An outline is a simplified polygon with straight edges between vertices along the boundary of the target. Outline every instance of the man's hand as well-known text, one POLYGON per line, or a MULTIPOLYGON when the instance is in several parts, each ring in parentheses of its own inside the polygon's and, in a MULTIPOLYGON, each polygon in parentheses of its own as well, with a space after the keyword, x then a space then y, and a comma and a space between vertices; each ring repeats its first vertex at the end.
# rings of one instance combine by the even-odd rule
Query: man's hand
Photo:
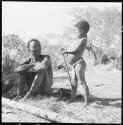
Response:
POLYGON ((43 62, 37 62, 32 64, 34 64, 34 67, 33 67, 26 71, 29 72, 39 72, 43 70, 44 70, 42 63, 43 62))
POLYGON ((49 66, 51 62, 50 60, 50 56, 46 56, 41 62, 37 62, 33 63, 34 65, 35 66, 31 68, 26 72, 41 72, 48 69, 49 66))
POLYGON ((22 72, 26 71, 31 68, 34 67, 34 64, 24 64, 26 65, 22 65, 16 68, 14 72, 18 73, 22 73, 22 72))

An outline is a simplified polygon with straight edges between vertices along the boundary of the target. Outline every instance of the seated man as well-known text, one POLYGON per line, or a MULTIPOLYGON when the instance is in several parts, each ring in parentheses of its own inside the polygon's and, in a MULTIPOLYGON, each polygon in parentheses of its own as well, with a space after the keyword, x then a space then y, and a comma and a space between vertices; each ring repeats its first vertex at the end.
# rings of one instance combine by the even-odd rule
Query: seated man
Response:
POLYGON ((37 94, 46 95, 50 95, 51 93, 51 87, 53 83, 53 74, 51 62, 50 57, 49 55, 42 55, 41 52, 41 46, 40 42, 36 39, 32 39, 27 43, 27 47, 32 56, 32 58, 30 58, 18 67, 15 70, 16 73, 19 73, 20 79, 19 77, 18 90, 17 97, 13 99, 15 100, 19 100, 18 99, 24 100, 28 98, 37 94), (28 92, 27 93, 23 98, 23 92, 25 84, 27 85, 28 92))

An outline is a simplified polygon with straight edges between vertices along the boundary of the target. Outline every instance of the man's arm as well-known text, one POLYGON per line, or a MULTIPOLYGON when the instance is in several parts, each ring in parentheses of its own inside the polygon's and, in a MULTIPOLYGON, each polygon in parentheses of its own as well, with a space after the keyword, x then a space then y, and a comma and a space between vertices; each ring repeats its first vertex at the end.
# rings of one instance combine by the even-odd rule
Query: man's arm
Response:
POLYGON ((32 64, 23 64, 25 65, 20 65, 20 66, 16 68, 14 72, 18 73, 22 73, 25 72, 36 65, 32 64))
POLYGON ((28 72, 40 72, 44 70, 44 69, 47 70, 51 62, 50 57, 51 56, 47 55, 42 62, 40 62, 34 63, 35 66, 27 71, 28 72))
POLYGON ((78 50, 79 52, 81 48, 85 46, 86 46, 87 41, 84 39, 82 41, 78 41, 77 45, 71 49, 65 50, 64 49, 62 53, 65 54, 65 53, 69 54, 73 54, 78 52, 78 50))
POLYGON ((26 71, 34 66, 34 64, 28 64, 30 63, 30 59, 27 60, 18 66, 14 71, 14 72, 18 73, 22 73, 26 71))

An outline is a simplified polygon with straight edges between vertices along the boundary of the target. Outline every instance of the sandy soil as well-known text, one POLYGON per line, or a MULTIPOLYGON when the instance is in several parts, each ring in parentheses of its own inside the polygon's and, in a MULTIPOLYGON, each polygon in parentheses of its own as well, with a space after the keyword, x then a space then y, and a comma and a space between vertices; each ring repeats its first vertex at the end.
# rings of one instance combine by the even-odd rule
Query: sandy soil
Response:
MULTIPOLYGON (((121 82, 121 71, 115 70, 107 70, 110 69, 106 66, 95 66, 97 67, 92 66, 88 67, 88 68, 86 72, 86 80, 89 87, 91 96, 90 97, 90 105, 86 108, 82 107, 83 101, 84 103, 83 98, 79 99, 76 99, 75 103, 68 104, 64 98, 59 99, 52 97, 46 98, 48 97, 43 97, 39 98, 39 97, 28 100, 24 102, 34 106, 39 107, 43 109, 48 109, 52 111, 72 117, 73 117, 80 120, 84 123, 121 123, 121 105, 122 107, 121 98, 121 87, 122 89, 121 82)), ((34 122, 32 121, 41 122, 46 122, 42 120, 38 118, 22 112, 15 110, 11 111, 15 113, 7 113, 6 110, 11 110, 4 107, 2 107, 2 122, 11 122, 15 121, 18 122, 34 122)), ((70 88, 70 85, 67 73, 60 71, 58 72, 54 72, 54 83, 53 87, 61 87, 70 88)), ((80 85, 77 93, 83 94, 83 89, 80 85)))
POLYGON ((10 108, 12 107, 2 106, 2 120, 3 124, 5 122, 10 122, 8 123, 13 122, 15 122, 20 123, 18 122, 31 123, 29 122, 34 123, 50 123, 50 122, 39 117, 33 115, 29 113, 16 109, 10 108))

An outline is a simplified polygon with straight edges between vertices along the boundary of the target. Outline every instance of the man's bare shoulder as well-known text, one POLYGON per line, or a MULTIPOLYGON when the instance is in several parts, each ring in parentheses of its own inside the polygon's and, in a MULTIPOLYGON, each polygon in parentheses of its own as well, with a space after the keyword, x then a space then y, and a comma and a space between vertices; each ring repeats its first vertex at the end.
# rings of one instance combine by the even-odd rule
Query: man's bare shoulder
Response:
POLYGON ((45 58, 49 58, 50 60, 50 55, 41 55, 45 58))
POLYGON ((50 55, 41 55, 43 56, 43 60, 51 61, 50 55))

